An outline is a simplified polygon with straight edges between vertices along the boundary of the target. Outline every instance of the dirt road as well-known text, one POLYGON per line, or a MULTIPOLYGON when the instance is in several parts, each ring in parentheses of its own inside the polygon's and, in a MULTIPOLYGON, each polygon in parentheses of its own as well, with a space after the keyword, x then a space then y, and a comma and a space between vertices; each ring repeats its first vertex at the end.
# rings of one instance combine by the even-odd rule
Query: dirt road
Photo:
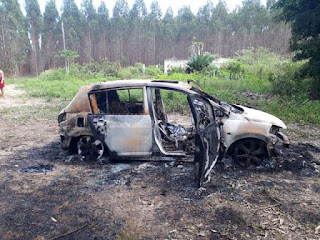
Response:
POLYGON ((202 189, 197 189, 193 177, 193 165, 184 163, 116 162, 102 164, 83 162, 77 157, 61 150, 55 117, 59 109, 67 103, 56 100, 49 102, 44 100, 27 97, 23 91, 15 89, 14 85, 7 85, 6 90, 6 98, 0 100, 0 239, 184 239, 320 239, 320 182, 319 178, 320 160, 319 127, 290 125, 288 133, 293 141, 292 147, 288 150, 279 147, 279 157, 253 169, 243 169, 234 164, 230 159, 225 159, 216 165, 211 181, 202 189))

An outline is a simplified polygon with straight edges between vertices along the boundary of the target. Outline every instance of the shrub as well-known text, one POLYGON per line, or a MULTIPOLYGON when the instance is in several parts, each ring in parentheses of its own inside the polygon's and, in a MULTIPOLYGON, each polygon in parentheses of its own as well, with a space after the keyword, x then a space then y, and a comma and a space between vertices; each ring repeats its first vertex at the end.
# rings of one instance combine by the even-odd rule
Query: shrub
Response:
POLYGON ((232 79, 237 79, 242 75, 244 74, 245 70, 245 65, 241 62, 238 60, 234 61, 231 61, 224 64, 221 67, 222 70, 225 70, 229 72, 229 78, 232 79))
POLYGON ((150 77, 155 77, 161 74, 162 74, 162 73, 161 69, 160 69, 155 66, 148 66, 147 68, 146 66, 145 74, 150 77))
POLYGON ((283 96, 284 95, 291 96, 295 95, 299 95, 306 96, 307 94, 307 90, 311 88, 309 79, 301 78, 299 76, 299 72, 301 69, 303 63, 301 62, 286 62, 288 63, 284 63, 279 67, 278 72, 269 74, 269 79, 272 83, 271 88, 271 92, 275 94, 283 96))
POLYGON ((201 71, 205 68, 209 66, 211 66, 210 65, 214 59, 214 57, 213 56, 209 54, 205 54, 201 53, 202 54, 199 54, 192 56, 189 60, 187 64, 188 68, 187 71, 191 72, 198 71, 200 72, 201 71))
POLYGON ((143 63, 137 63, 133 66, 140 72, 138 73, 143 74, 144 73, 143 70, 143 63))
POLYGON ((63 68, 59 68, 57 69, 53 69, 47 70, 40 74, 39 78, 42 80, 46 81, 63 80, 67 77, 66 74, 65 70, 63 68))
POLYGON ((185 69, 180 67, 173 67, 169 70, 168 71, 168 75, 171 75, 177 73, 185 73, 185 69))
POLYGON ((138 77, 140 73, 139 74, 139 69, 135 67, 126 67, 128 68, 121 69, 118 74, 118 77, 121 79, 127 79, 136 78, 138 77))

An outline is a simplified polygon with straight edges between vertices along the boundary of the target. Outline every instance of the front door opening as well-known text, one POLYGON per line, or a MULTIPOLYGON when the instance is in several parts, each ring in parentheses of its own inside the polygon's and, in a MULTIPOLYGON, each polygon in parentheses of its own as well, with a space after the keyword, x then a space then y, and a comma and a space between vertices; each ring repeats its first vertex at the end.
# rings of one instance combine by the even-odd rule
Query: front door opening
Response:
POLYGON ((193 117, 187 97, 186 93, 168 89, 152 88, 153 105, 155 124, 155 133, 156 141, 161 149, 165 154, 186 155, 194 155, 195 147, 195 134, 196 134, 193 117))

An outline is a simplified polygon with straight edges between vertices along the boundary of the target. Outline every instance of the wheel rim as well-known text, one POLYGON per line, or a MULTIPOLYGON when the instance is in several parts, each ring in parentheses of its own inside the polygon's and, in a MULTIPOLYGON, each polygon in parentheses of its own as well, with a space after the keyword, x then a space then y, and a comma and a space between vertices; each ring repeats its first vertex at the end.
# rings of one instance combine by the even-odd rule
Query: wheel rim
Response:
POLYGON ((103 143, 99 140, 94 140, 92 137, 88 136, 83 136, 85 137, 81 137, 77 145, 78 150, 78 154, 80 155, 82 159, 87 160, 98 160, 103 156, 104 152, 104 147, 103 143))
POLYGON ((252 139, 248 139, 241 142, 236 145, 234 152, 234 156, 236 160, 240 165, 244 167, 248 167, 253 164, 254 165, 260 165, 263 161, 265 157, 266 153, 264 146, 261 141, 256 140, 252 139))

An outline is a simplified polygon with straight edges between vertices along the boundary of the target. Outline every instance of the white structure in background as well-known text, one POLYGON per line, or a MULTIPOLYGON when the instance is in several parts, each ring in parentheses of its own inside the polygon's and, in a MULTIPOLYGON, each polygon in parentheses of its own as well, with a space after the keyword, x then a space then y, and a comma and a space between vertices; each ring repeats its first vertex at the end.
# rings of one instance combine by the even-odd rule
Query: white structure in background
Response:
MULTIPOLYGON (((164 62, 164 73, 167 74, 169 70, 173 68, 174 67, 180 67, 185 69, 187 66, 187 64, 188 60, 178 60, 174 58, 170 58, 172 59, 165 59, 164 62)), ((214 60, 213 59, 212 65, 214 65, 219 68, 221 67, 221 65, 231 60, 228 58, 218 58, 214 60)))
POLYGON ((226 63, 232 59, 226 58, 216 58, 218 59, 214 59, 212 63, 214 65, 219 68, 220 68, 222 64, 226 63))
POLYGON ((170 58, 172 59, 165 59, 164 62, 164 73, 167 74, 170 69, 174 67, 177 67, 186 68, 188 60, 178 60, 174 58, 170 58))

